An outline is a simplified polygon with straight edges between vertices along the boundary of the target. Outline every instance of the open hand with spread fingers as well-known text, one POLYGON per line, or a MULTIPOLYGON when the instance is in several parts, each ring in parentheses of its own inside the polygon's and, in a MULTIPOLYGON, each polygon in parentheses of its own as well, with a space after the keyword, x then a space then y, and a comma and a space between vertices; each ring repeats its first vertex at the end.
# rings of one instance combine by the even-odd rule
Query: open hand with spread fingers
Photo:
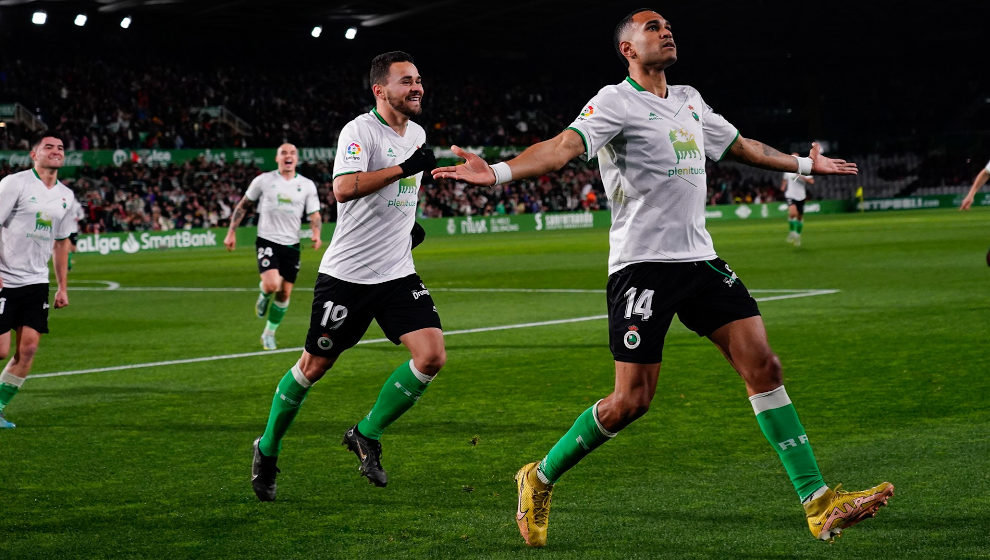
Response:
POLYGON ((490 166, 479 156, 466 151, 455 145, 450 148, 456 156, 466 159, 465 163, 453 166, 443 166, 432 170, 432 176, 436 179, 442 178, 460 180, 474 185, 491 186, 495 184, 495 175, 490 166))
POLYGON ((818 142, 813 142, 809 155, 812 160, 812 173, 816 175, 856 175, 858 172, 857 164, 840 159, 834 159, 826 157, 821 153, 821 147, 818 142))

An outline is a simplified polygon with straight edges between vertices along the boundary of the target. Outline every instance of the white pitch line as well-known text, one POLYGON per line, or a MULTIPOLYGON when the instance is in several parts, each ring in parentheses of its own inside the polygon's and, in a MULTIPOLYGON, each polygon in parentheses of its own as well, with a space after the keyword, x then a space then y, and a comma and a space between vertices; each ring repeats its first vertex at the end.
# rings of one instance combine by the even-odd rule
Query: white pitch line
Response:
MULTIPOLYGON (((31 379, 79 375, 84 374, 137 369, 224 360, 302 351, 304 347, 294 347, 275 350, 267 350, 233 354, 228 354, 173 360, 65 371, 30 375, 31 379)), ((607 314, 505 325, 455 330, 443 332, 445 337, 464 334, 470 334, 573 323, 595 320, 607 319, 607 314)), ((786 292, 782 295, 755 298, 758 302, 833 294, 840 290, 750 290, 754 292, 786 292)), ((388 342, 388 338, 379 338, 358 341, 358 345, 388 342)))
MULTIPOLYGON (((54 377, 123 370, 165 366, 258 356, 302 351, 303 347, 282 348, 274 351, 260 351, 164 361, 78 370, 30 375, 31 378, 39 378, 54 377)), ((486 332, 571 323, 607 318, 607 314, 592 316, 498 326, 456 330, 443 332, 445 337, 454 335, 486 332)), ((358 345, 386 342, 390 341, 386 338, 359 340, 358 345)))

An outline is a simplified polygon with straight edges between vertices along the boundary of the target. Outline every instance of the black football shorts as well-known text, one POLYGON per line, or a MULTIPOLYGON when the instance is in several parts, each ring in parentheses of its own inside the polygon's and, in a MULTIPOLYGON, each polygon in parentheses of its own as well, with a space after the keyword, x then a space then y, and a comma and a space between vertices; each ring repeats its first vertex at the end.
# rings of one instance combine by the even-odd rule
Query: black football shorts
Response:
POLYGON ((758 305, 741 281, 723 260, 717 258, 709 261, 689 262, 648 262, 632 264, 610 275, 607 286, 610 349, 616 361, 646 364, 661 362, 664 340, 675 312, 684 325, 701 336, 709 336, 720 327, 733 321, 759 315, 758 305))
POLYGON ((314 355, 335 359, 340 353, 356 344, 365 334, 372 320, 376 320, 388 339, 395 344, 399 344, 399 338, 404 334, 425 328, 442 328, 438 313, 429 291, 417 274, 378 284, 358 284, 349 282, 321 273, 316 280, 310 325, 305 345, 306 351, 314 355))

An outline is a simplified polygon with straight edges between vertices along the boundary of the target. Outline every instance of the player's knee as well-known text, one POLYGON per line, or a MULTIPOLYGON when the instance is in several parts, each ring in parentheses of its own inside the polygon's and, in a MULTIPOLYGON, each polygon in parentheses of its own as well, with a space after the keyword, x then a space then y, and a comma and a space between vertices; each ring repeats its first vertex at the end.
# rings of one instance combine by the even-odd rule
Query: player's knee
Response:
POLYGON ((413 363, 417 370, 425 375, 430 376, 436 375, 445 364, 446 360, 446 353, 444 348, 437 351, 432 351, 413 360, 413 363))
POLYGON ((261 283, 262 289, 265 293, 271 293, 279 291, 280 287, 280 283, 277 279, 263 278, 261 283))
POLYGON ((335 358, 326 358, 313 355, 305 351, 302 357, 295 366, 311 384, 322 378, 335 362, 335 358))
POLYGON ((38 342, 24 342, 26 343, 19 344, 16 353, 16 358, 19 363, 31 364, 38 348, 38 342))
POLYGON ((619 401, 619 410, 624 425, 645 415, 649 410, 652 399, 652 395, 647 394, 645 391, 637 391, 622 396, 619 401))
POLYGON ((782 384, 782 368, 781 363, 777 355, 772 352, 767 352, 759 361, 753 371, 753 383, 767 390, 771 390, 782 384))

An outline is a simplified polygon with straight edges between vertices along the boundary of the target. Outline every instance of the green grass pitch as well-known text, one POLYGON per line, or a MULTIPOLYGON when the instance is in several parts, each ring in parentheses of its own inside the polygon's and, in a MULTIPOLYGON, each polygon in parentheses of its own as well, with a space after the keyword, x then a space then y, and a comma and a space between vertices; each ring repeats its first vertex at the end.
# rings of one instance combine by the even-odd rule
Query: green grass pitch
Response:
MULTIPOLYGON (((786 222, 739 222, 710 225, 717 249, 759 299, 787 293, 767 290, 839 290, 829 294, 762 301, 771 344, 784 364, 785 385, 807 429, 827 482, 856 490, 890 479, 898 488, 889 506, 830 545, 813 540, 783 469, 755 420, 742 383, 712 345, 675 323, 668 336, 658 390, 651 411, 564 476, 555 491, 547 549, 527 550, 513 522, 516 498, 512 476, 523 463, 539 460, 582 410, 611 391, 614 376, 604 315, 607 247, 606 230, 429 238, 415 253, 418 270, 433 293, 445 326, 449 362, 420 403, 389 429, 383 439, 388 488, 374 488, 358 475, 356 459, 340 445, 341 434, 369 409, 389 372, 408 356, 404 348, 381 342, 355 346, 312 391, 284 444, 277 502, 259 503, 249 485, 251 442, 263 429, 276 382, 299 357, 320 253, 306 250, 295 296, 278 336, 280 351, 262 354, 258 338, 264 323, 252 315, 257 279, 251 247, 80 257, 70 275, 70 308, 51 311, 51 334, 43 339, 33 374, 137 366, 75 375, 29 378, 6 414, 19 428, 0 433, 0 558, 807 558, 989 558, 990 272, 983 259, 990 243, 990 208, 970 211, 923 211, 808 217, 802 248, 785 244, 786 222), (497 330, 461 331, 571 319, 585 320, 497 330), (160 288, 213 288, 208 291, 168 291, 160 288)), ((366 338, 382 337, 375 325, 366 338)))

